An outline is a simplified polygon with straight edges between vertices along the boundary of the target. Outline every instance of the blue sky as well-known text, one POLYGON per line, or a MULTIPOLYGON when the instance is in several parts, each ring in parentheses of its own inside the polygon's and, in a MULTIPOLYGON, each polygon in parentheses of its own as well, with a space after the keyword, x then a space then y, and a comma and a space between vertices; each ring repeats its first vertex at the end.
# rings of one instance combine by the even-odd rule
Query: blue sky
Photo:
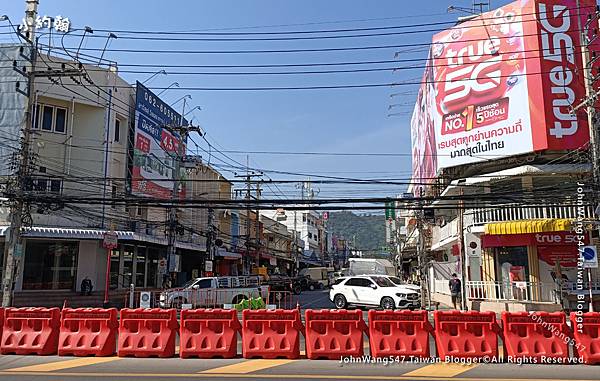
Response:
MULTIPOLYGON (((415 85, 364 89, 245 92, 230 92, 169 90, 163 97, 169 102, 189 93, 194 97, 190 105, 200 105, 203 110, 194 113, 195 119, 208 133, 209 140, 231 150, 256 151, 382 152, 408 154, 410 150, 409 120, 416 89, 415 85), (390 103, 409 104, 388 111, 390 103), (388 117, 388 112, 404 112, 402 116, 388 117), (390 93, 410 92, 390 99, 390 93)), ((446 12, 449 5, 470 7, 471 1, 459 0, 411 1, 385 0, 321 0, 288 1, 263 0, 245 1, 221 0, 186 1, 176 0, 117 1, 113 0, 79 1, 40 0, 40 14, 68 16, 76 29, 88 25, 95 29, 125 30, 182 31, 220 29, 224 32, 255 32, 378 27, 454 20, 460 14, 446 12)), ((176 81, 183 87, 235 87, 332 85, 397 82, 422 77, 422 68, 393 72, 268 76, 230 76, 170 75, 156 77, 149 86, 165 87, 176 81)), ((357 51, 300 53, 174 55, 106 52, 106 57, 121 63, 185 64, 274 64, 384 60, 392 60, 397 48, 357 51)), ((250 155, 251 166, 287 171, 365 178, 381 176, 407 178, 410 171, 410 157, 323 157, 250 155)), ((119 39, 111 44, 111 48, 204 50, 269 49, 298 49, 419 43, 429 43, 433 32, 405 35, 308 41, 210 42, 155 42, 119 39)), ((374 194, 374 187, 344 188, 322 188, 322 196, 392 194, 402 191, 401 187, 380 188, 374 194)), ((12 0, 0 4, 0 13, 7 13, 13 21, 22 20, 24 1, 12 0)), ((85 39, 84 48, 101 48, 104 44, 104 38, 85 39)), ((400 53, 400 58, 425 59, 426 51, 400 53)), ((121 73, 130 82, 147 78, 149 74, 121 73)), ((234 159, 245 163, 245 155, 230 154, 234 159)), ((508 1, 493 1, 492 7, 503 5, 508 1)), ((391 67, 387 64, 368 67, 391 67)), ((284 178, 271 173, 271 178, 284 178)), ((293 187, 289 186, 284 191, 292 191, 293 187)), ((78 39, 68 43, 77 45, 78 39)))

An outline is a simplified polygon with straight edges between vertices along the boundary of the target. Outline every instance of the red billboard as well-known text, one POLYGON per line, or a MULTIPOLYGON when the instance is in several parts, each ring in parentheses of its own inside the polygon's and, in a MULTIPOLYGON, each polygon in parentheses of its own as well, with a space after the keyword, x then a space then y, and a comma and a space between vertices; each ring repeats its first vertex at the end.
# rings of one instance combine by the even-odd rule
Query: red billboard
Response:
POLYGON ((589 140, 587 117, 583 110, 576 114, 570 110, 585 97, 582 69, 581 39, 580 32, 588 14, 595 12, 595 0, 520 0, 473 18, 434 36, 428 62, 411 125, 413 141, 413 179, 432 177, 444 168, 501 158, 541 150, 569 150, 585 146, 589 140), (422 96, 425 88, 434 97, 424 110, 422 96), (425 153, 434 156, 430 160, 424 157, 425 153))

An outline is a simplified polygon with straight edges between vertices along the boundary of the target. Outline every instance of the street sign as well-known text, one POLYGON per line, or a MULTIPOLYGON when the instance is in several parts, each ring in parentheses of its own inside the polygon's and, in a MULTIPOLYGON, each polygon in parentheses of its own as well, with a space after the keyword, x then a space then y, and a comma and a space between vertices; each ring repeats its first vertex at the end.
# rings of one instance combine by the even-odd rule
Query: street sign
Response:
POLYGON ((323 212, 322 217, 322 218, 324 221, 328 221, 329 217, 329 213, 327 212, 323 212))
POLYGON ((165 274, 167 269, 167 261, 165 258, 161 258, 158 263, 158 270, 159 274, 165 274))
POLYGON ((591 245, 593 246, 583 246, 581 251, 581 255, 583 258, 583 268, 598 268, 598 256, 596 246, 591 245))
POLYGON ((208 259, 205 263, 205 271, 208 272, 212 272, 213 270, 213 262, 209 260, 208 259))
POLYGON ((105 233, 104 232, 103 241, 103 247, 107 249, 113 249, 118 247, 118 238, 117 234, 113 231, 109 231, 105 233))
POLYGON ((151 308, 151 292, 143 291, 145 292, 140 292, 140 308, 151 308))

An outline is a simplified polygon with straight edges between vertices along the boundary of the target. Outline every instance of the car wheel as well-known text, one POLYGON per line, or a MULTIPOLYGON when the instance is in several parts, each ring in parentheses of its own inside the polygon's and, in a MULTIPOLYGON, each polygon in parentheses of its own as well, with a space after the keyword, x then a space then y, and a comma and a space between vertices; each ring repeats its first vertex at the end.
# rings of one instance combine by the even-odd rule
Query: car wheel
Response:
POLYGON ((312 291, 316 290, 315 289, 315 285, 314 284, 310 284, 309 286, 309 290, 312 291))
POLYGON ((237 296, 233 298, 232 303, 233 304, 238 304, 242 301, 246 299, 243 295, 237 295, 237 296))
POLYGON ((171 308, 180 309, 181 309, 182 304, 186 303, 185 302, 185 300, 183 298, 179 297, 173 300, 171 304, 171 308))
POLYGON ((342 295, 341 294, 337 294, 334 298, 334 303, 337 309, 345 309, 347 306, 347 302, 346 298, 342 295))
POLYGON ((320 282, 318 288, 319 286, 319 290, 322 290, 324 287, 325 286, 321 283, 320 282))
POLYGON ((393 299, 390 297, 383 297, 380 304, 382 309, 387 310, 392 310, 395 308, 395 304, 393 299))

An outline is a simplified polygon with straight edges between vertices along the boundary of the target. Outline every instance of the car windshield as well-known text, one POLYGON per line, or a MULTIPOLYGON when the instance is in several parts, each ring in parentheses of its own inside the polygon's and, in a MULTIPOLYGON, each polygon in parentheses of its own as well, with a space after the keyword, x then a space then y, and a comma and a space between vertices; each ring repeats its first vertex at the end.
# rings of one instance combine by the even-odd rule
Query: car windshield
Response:
POLYGON ((376 284, 381 287, 393 287, 396 285, 395 284, 391 282, 388 278, 384 277, 371 277, 372 280, 375 281, 376 284))
POLYGON ((388 278, 390 279, 390 280, 397 285, 401 285, 402 283, 401 279, 397 277, 392 276, 388 278))
POLYGON ((197 279, 192 279, 190 280, 183 285, 182 288, 189 288, 191 287, 196 283, 197 279))

